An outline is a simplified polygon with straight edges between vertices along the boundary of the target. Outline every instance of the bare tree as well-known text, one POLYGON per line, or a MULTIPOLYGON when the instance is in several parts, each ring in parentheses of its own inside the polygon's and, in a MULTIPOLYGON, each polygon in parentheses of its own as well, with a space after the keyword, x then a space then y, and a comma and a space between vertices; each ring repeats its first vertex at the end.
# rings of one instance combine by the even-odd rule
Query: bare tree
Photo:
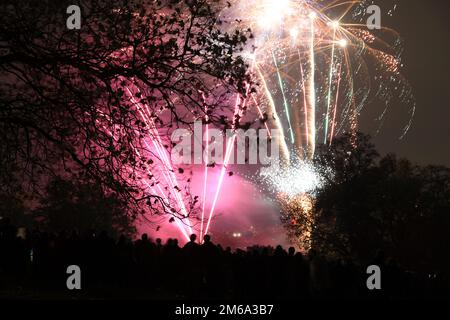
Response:
MULTIPOLYGON (((175 126, 188 125, 208 115, 208 120, 218 126, 229 127, 233 121, 233 112, 226 112, 234 106, 230 99, 235 94, 246 95, 252 85, 246 63, 239 55, 251 34, 250 30, 227 32, 223 22, 218 19, 219 1, 186 0, 182 1, 92 0, 78 2, 82 12, 81 30, 67 30, 66 25, 66 9, 71 3, 64 1, 2 1, 0 8, 2 19, 0 27, 0 132, 2 139, 0 154, 2 181, 14 181, 31 188, 25 193, 42 191, 52 175, 80 177, 87 175, 109 192, 126 199, 132 206, 145 201, 153 214, 169 213, 184 218, 167 200, 143 188, 137 171, 155 169, 160 163, 147 147, 144 140, 155 133, 145 120, 154 124, 158 134, 170 133, 175 126), (146 106, 146 120, 139 112, 137 105, 146 106)), ((168 190, 173 193, 182 190, 168 190)))

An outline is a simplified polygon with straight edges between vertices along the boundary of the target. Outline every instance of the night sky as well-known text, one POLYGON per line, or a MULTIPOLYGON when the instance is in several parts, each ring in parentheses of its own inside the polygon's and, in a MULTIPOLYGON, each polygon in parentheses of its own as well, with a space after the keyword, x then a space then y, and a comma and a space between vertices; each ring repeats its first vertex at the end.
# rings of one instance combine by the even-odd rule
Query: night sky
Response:
MULTIPOLYGON (((378 149, 383 153, 392 152, 421 164, 436 164, 450 166, 450 149, 448 145, 448 139, 450 135, 450 104, 450 86, 449 82, 450 66, 449 60, 450 56, 450 2, 446 0, 429 0, 425 1, 413 0, 399 0, 394 2, 388 1, 375 1, 383 10, 383 23, 399 32, 404 42, 403 62, 405 66, 403 72, 412 86, 417 105, 413 125, 404 140, 399 140, 398 127, 394 128, 397 121, 404 123, 405 113, 392 107, 388 115, 392 120, 390 125, 383 128, 381 134, 375 138, 378 149), (397 2, 398 6, 393 16, 386 18, 385 12, 392 8, 392 4, 397 2)), ((364 132, 364 125, 360 127, 364 132)))

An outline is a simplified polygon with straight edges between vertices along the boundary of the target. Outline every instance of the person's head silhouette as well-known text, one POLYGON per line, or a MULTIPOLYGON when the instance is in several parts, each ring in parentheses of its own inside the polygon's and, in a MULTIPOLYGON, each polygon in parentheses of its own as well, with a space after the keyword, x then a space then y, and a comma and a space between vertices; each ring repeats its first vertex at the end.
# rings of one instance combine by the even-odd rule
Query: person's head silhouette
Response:
POLYGON ((288 253, 289 251, 289 255, 292 256, 295 254, 295 248, 294 247, 290 247, 288 253))
POLYGON ((204 238, 204 242, 206 243, 210 243, 211 239, 210 235, 205 235, 204 238))
POLYGON ((198 237, 194 234, 191 234, 190 238, 191 242, 195 242, 197 238, 198 237))

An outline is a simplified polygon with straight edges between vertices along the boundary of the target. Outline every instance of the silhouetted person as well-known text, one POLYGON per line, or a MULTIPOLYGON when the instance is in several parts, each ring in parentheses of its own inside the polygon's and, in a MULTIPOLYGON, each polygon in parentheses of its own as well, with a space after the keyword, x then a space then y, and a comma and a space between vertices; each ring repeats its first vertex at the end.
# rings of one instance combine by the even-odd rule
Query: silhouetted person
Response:
POLYGON ((0 220, 0 240, 5 241, 10 241, 14 240, 16 236, 17 230, 16 226, 13 225, 9 217, 2 217, 4 218, 0 220))
POLYGON ((367 273, 360 267, 337 260, 328 261, 312 249, 309 254, 309 261, 292 247, 286 252, 282 247, 256 246, 234 252, 229 247, 225 250, 212 242, 210 235, 205 235, 202 245, 196 243, 197 237, 192 235, 189 242, 181 249, 176 239, 170 239, 163 245, 160 239, 153 243, 147 234, 143 234, 135 243, 123 236, 116 242, 104 232, 97 234, 93 229, 81 236, 75 232, 65 232, 55 233, 36 230, 20 233, 8 218, 0 221, 0 288, 0 293, 23 291, 69 294, 65 288, 65 269, 68 264, 79 264, 83 271, 83 294, 95 297, 108 297, 109 293, 125 296, 131 294, 144 297, 193 298, 262 298, 301 299, 310 297, 309 289, 314 298, 355 298, 362 297, 387 299, 411 297, 411 289, 415 289, 425 297, 444 297, 448 292, 448 281, 437 273, 428 274, 407 273, 393 258, 387 259, 380 251, 371 263, 381 266, 383 274, 383 292, 368 292, 366 285, 367 273), (111 270, 109 274, 99 275, 105 267, 111 270))
POLYGON ((211 242, 211 238, 209 235, 205 235, 203 240, 204 240, 202 245, 201 246, 202 250, 202 254, 209 256, 211 258, 216 258, 219 252, 219 251, 218 247, 211 242))
POLYGON ((198 254, 199 246, 200 245, 196 242, 197 236, 194 234, 193 233, 190 237, 190 241, 184 245, 183 250, 185 253, 186 254, 198 254))
POLYGON ((130 286, 131 279, 135 266, 133 263, 133 247, 131 241, 123 235, 121 235, 116 245, 116 249, 115 256, 116 262, 114 268, 117 275, 115 278, 117 279, 117 285, 120 287, 130 286))
POLYGON ((305 298, 309 297, 310 291, 310 271, 308 262, 302 254, 299 252, 295 254, 294 261, 294 267, 296 271, 296 278, 295 282, 296 284, 295 297, 301 298, 305 298))
POLYGON ((220 284, 219 282, 221 269, 220 268, 221 265, 220 260, 220 252, 218 247, 211 242, 211 238, 209 235, 205 235, 201 247, 201 255, 203 283, 206 290, 207 296, 212 297, 216 297, 220 289, 220 284))
POLYGON ((294 257, 295 253, 295 251, 296 251, 294 247, 290 247, 288 250, 288 253, 289 257, 294 257))
POLYGON ((185 280, 186 287, 188 295, 192 297, 198 297, 199 292, 202 282, 202 272, 200 268, 201 266, 201 261, 199 261, 201 256, 200 249, 200 245, 196 241, 197 237, 194 233, 190 236, 190 240, 183 248, 183 257, 185 261, 187 274, 185 280))
POLYGON ((150 240, 147 234, 145 232, 141 237, 141 239, 136 242, 135 248, 136 256, 136 260, 138 267, 139 272, 137 282, 141 281, 148 286, 152 283, 152 279, 154 270, 153 262, 155 254, 155 245, 150 240))
POLYGON ((317 254, 315 250, 310 250, 309 254, 310 268, 310 284, 311 294, 316 298, 324 298, 328 296, 331 288, 331 283, 329 266, 326 260, 321 256, 317 254))

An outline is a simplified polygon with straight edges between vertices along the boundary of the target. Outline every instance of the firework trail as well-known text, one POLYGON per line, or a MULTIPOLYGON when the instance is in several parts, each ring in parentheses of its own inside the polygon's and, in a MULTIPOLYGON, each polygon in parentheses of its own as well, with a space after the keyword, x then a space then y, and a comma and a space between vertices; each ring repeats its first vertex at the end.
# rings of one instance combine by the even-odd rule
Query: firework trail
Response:
MULTIPOLYGON (((221 11, 220 18, 238 29, 250 28, 254 35, 245 53, 260 88, 258 94, 235 95, 233 130, 245 115, 246 104, 255 110, 267 129, 279 129, 278 144, 281 150, 280 165, 261 174, 262 178, 281 201, 295 201, 309 208, 312 202, 306 198, 323 183, 312 163, 318 143, 331 145, 335 137, 341 133, 357 130, 358 116, 369 101, 375 96, 384 100, 387 109, 391 99, 399 98, 406 104, 412 104, 411 92, 400 72, 401 63, 395 49, 369 31, 366 25, 358 24, 364 20, 366 3, 361 1, 317 0, 233 0, 230 7, 221 11)), ((160 196, 171 210, 177 215, 176 224, 184 237, 195 231, 183 198, 180 191, 180 183, 148 106, 133 98, 137 93, 129 89, 127 93, 146 126, 150 135, 144 139, 146 145, 160 160, 162 167, 157 174, 148 170, 142 173, 144 184, 149 191, 160 196), (165 188, 155 182, 155 175, 165 182, 165 188)), ((236 134, 227 139, 225 158, 216 181, 208 181, 208 158, 204 164, 203 197, 199 230, 199 241, 209 232, 220 197, 221 190, 236 140, 236 134), (207 199, 207 190, 214 190, 212 199, 207 199)), ((209 132, 210 128, 207 108, 204 151, 208 155, 209 132)), ((397 38, 392 30, 383 29, 379 33, 389 34, 389 38, 397 38)), ((410 120, 403 129, 406 134, 411 124, 410 120)), ((136 150, 136 156, 141 157, 142 151, 136 150)), ((411 109, 411 120, 414 113, 414 105, 411 109)), ((202 94, 205 106, 206 96, 202 94)))
MULTIPOLYGON (((366 18, 367 1, 312 0, 236 0, 220 15, 223 20, 234 21, 235 28, 250 28, 254 33, 254 41, 249 45, 248 56, 254 66, 255 75, 262 89, 254 101, 260 113, 265 111, 270 127, 281 130, 279 145, 281 149, 280 166, 262 171, 261 177, 275 193, 283 206, 294 206, 288 202, 292 201, 299 205, 310 209, 312 201, 306 201, 305 195, 312 193, 322 184, 312 163, 318 143, 331 145, 335 137, 341 133, 350 132, 356 133, 359 115, 371 99, 380 98, 388 107, 391 100, 397 99, 411 108, 409 120, 405 126, 402 135, 409 130, 415 109, 410 88, 400 72, 400 62, 397 42, 391 46, 368 30, 367 25, 362 23, 366 18)), ((399 40, 398 35, 393 30, 383 29, 378 34, 399 40)))
MULTIPOLYGON (((383 91, 386 104, 394 97, 388 98, 389 86, 395 87, 404 101, 411 101, 410 89, 399 71, 401 63, 396 54, 395 50, 368 30, 367 25, 357 23, 364 21, 366 4, 362 1, 250 0, 236 0, 222 15, 224 19, 235 19, 237 28, 249 28, 254 32, 255 38, 248 55, 256 66, 256 75, 263 89, 258 99, 260 106, 266 106, 265 112, 277 119, 271 119, 271 126, 284 132, 283 140, 288 146, 290 157, 311 160, 314 156, 317 143, 329 144, 338 133, 356 129, 355 116, 359 115, 373 92, 383 91)), ((384 29, 379 33, 385 33, 398 38, 392 30, 384 29)), ((409 128, 410 122, 404 128, 405 133, 409 128)), ((415 112, 412 107, 411 115, 415 112)))
MULTIPOLYGON (((220 172, 219 178, 216 184, 216 189, 215 193, 210 210, 207 221, 204 235, 208 234, 212 219, 215 213, 215 209, 219 198, 227 168, 230 162, 231 157, 234 149, 234 145, 236 140, 236 134, 233 134, 233 136, 227 140, 225 156, 223 165, 220 172)), ((241 119, 243 115, 243 111, 247 103, 247 99, 240 96, 242 95, 237 94, 236 99, 234 111, 235 119, 233 123, 233 130, 236 129, 239 119, 241 119)), ((246 87, 246 92, 245 96, 248 96, 250 86, 248 83, 246 87)), ((203 229, 204 220, 202 218, 201 223, 201 229, 203 229)), ((201 237, 200 241, 203 242, 203 237, 201 237)), ((209 165, 206 162, 205 166, 209 165)), ((206 143, 208 145, 208 139, 206 143)), ((205 170, 207 171, 207 167, 205 170)))
MULTIPOLYGON (((145 125, 147 135, 142 137, 143 147, 134 146, 133 151, 136 157, 137 163, 147 159, 158 159, 157 163, 151 160, 151 164, 147 161, 146 166, 129 166, 124 175, 137 177, 138 185, 149 194, 159 199, 153 205, 154 209, 161 213, 170 212, 174 223, 185 240, 189 241, 189 235, 193 233, 192 224, 190 220, 190 214, 182 194, 181 184, 175 173, 175 169, 172 164, 170 156, 162 137, 159 132, 153 116, 148 105, 135 97, 143 94, 133 82, 128 82, 124 93, 135 108, 141 120, 145 125)), ((115 138, 115 131, 121 129, 115 128, 109 130, 103 126, 108 135, 120 146, 120 142, 115 138)))

